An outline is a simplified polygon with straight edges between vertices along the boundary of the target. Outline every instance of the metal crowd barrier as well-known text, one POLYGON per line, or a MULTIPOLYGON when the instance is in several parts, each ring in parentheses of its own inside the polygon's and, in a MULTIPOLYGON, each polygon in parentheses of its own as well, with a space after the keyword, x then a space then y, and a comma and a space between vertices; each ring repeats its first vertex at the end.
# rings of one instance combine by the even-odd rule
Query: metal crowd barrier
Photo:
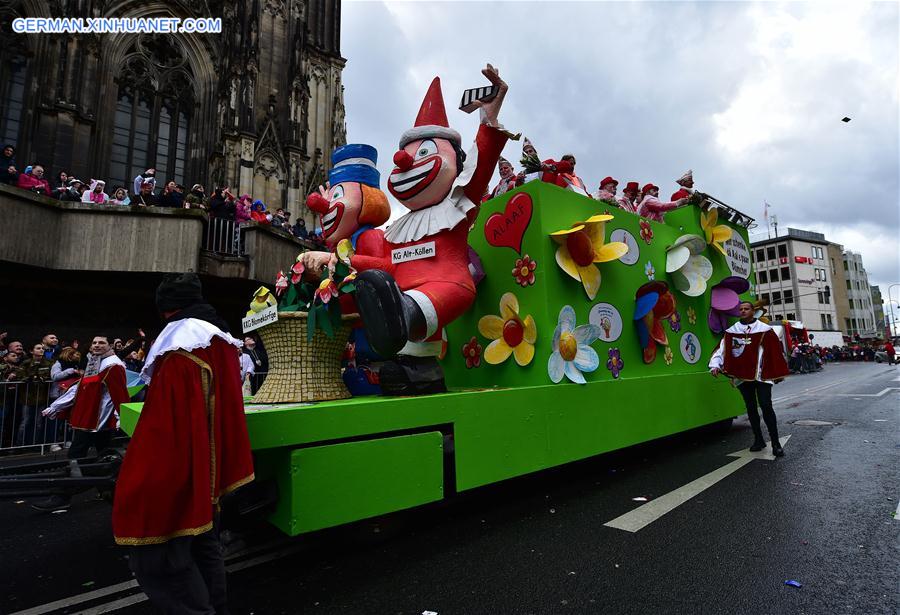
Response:
POLYGON ((72 429, 66 420, 44 418, 41 413, 53 400, 49 398, 49 383, 36 383, 28 381, 3 381, 0 385, 0 454, 25 453, 47 453, 62 447, 72 439, 72 429))
POLYGON ((202 245, 203 249, 219 254, 230 256, 240 256, 244 254, 241 228, 236 224, 234 220, 214 217, 210 217, 207 224, 202 245))

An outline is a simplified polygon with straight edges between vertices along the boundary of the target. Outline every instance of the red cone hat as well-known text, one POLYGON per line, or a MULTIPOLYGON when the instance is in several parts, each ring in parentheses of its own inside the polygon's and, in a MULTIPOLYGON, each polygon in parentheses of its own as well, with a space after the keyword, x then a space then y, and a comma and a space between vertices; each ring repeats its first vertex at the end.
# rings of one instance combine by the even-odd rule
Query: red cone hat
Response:
POLYGON ((449 127, 439 77, 435 77, 428 89, 419 111, 413 128, 405 132, 401 137, 399 147, 402 148, 410 142, 428 138, 441 138, 449 140, 457 145, 461 145, 461 138, 458 132, 449 127))

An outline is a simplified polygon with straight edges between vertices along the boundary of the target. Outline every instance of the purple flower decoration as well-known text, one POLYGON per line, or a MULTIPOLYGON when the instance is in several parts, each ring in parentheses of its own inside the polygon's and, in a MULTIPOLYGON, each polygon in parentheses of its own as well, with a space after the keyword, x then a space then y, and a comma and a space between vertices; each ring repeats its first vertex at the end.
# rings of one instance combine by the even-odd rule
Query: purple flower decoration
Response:
POLYGON ((609 348, 608 355, 609 358, 606 365, 607 369, 610 370, 614 379, 618 378, 621 370, 624 368, 624 363, 620 356, 620 352, 618 348, 609 348))
POLYGON ((669 317, 670 327, 673 332, 679 332, 681 329, 681 318, 679 313, 680 312, 676 311, 669 317))

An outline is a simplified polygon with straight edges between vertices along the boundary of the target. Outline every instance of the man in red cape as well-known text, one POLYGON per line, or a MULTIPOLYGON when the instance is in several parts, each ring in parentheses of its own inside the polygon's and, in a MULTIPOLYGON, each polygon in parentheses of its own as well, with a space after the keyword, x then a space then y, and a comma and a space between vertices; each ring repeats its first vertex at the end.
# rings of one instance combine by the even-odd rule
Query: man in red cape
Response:
POLYGON ((141 377, 149 384, 146 400, 118 477, 113 508, 113 532, 117 543, 130 547, 129 564, 141 586, 155 606, 167 613, 226 613, 225 567, 216 519, 220 498, 254 479, 250 446, 245 419, 237 353, 242 343, 228 334, 226 325, 202 297, 200 280, 195 273, 168 274, 157 289, 156 304, 167 324, 149 351, 141 377))
POLYGON ((744 400, 754 436, 750 451, 760 451, 765 448, 757 406, 757 400, 770 436, 773 456, 782 457, 784 453, 778 437, 777 420, 772 405, 771 391, 774 383, 786 377, 789 373, 781 342, 772 328, 754 317, 755 305, 746 301, 739 304, 740 320, 725 331, 722 341, 710 359, 709 368, 714 378, 720 373, 728 375, 736 382, 744 400))
MULTIPOLYGON (((118 427, 120 405, 131 399, 127 388, 125 364, 115 353, 110 343, 112 338, 106 335, 93 336, 86 368, 82 378, 42 412, 43 416, 53 419, 68 419, 73 430, 72 443, 67 455, 69 459, 86 458, 92 445, 100 455, 109 445, 118 427)), ((47 499, 31 504, 34 509, 45 511, 63 510, 69 507, 71 496, 63 494, 54 494, 47 499)))

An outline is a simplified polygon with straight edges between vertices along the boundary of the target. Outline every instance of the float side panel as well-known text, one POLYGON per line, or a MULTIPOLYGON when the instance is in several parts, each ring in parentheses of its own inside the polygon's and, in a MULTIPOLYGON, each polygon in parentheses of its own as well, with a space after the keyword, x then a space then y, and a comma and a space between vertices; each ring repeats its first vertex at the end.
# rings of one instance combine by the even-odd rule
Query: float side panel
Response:
POLYGON ((291 451, 289 467, 283 469, 290 474, 290 492, 286 495, 290 502, 290 524, 288 533, 293 535, 351 522, 443 499, 443 436, 439 431, 420 434, 299 449, 291 451))

